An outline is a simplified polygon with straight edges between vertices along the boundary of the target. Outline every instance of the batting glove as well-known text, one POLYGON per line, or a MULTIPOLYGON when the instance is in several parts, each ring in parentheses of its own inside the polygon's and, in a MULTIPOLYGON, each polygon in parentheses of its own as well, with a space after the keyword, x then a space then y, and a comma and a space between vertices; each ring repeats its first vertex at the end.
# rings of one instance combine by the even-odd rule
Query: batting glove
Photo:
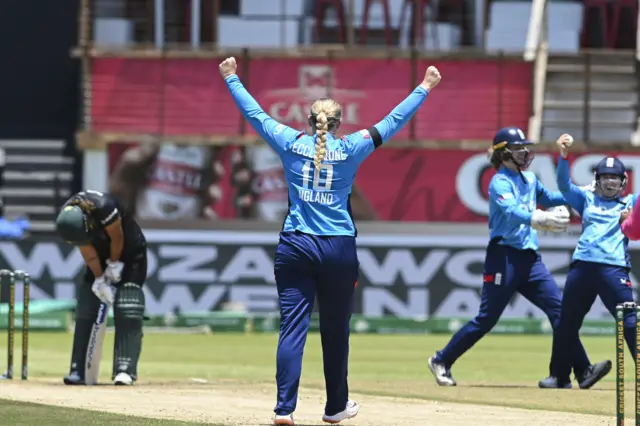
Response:
POLYGON ((104 277, 108 280, 113 284, 118 284, 121 280, 121 275, 124 265, 121 261, 116 261, 106 260, 107 267, 104 273, 104 277))
POLYGON ((92 290, 95 295, 104 303, 112 306, 114 299, 114 293, 113 288, 108 282, 103 275, 95 279, 92 285, 92 290))

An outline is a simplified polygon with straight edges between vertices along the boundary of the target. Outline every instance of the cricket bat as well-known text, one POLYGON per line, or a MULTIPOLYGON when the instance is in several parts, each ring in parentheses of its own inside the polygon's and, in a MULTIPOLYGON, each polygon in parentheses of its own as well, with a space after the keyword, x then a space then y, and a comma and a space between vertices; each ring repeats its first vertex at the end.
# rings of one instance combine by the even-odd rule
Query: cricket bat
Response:
POLYGON ((98 380, 101 360, 105 335, 106 334, 108 313, 110 308, 108 304, 104 303, 101 303, 99 308, 97 317, 92 329, 87 349, 85 364, 85 372, 84 376, 86 385, 98 385, 98 380))

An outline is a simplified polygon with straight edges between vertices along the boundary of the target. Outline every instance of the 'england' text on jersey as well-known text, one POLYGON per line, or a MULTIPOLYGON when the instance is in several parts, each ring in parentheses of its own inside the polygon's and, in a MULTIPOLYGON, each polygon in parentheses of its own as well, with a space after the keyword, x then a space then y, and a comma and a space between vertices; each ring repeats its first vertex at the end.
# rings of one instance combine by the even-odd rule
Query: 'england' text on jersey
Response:
POLYGON ((321 192, 301 189, 299 192, 299 197, 302 201, 307 202, 315 202, 325 204, 333 204, 333 194, 326 192, 321 192))
MULTIPOLYGON (((312 146, 305 145, 300 143, 294 143, 291 149, 294 153, 301 155, 308 158, 314 158, 314 150, 312 146)), ((341 149, 335 150, 327 150, 325 155, 324 160, 329 161, 344 161, 348 158, 348 154, 341 149)))

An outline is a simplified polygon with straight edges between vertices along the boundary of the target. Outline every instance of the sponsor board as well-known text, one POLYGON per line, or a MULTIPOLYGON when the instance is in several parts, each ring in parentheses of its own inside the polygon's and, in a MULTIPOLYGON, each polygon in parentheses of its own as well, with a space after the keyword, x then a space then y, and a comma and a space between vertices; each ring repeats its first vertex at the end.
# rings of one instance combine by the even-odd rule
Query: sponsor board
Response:
MULTIPOLYGON (((251 147, 241 150, 231 147, 222 152, 213 152, 192 172, 200 175, 214 163, 229 172, 214 179, 203 180, 199 191, 194 192, 186 186, 163 178, 183 176, 186 168, 150 161, 144 167, 139 164, 127 164, 122 145, 110 145, 111 169, 110 182, 123 182, 108 189, 123 200, 138 200, 126 207, 141 219, 186 220, 207 217, 212 221, 228 219, 250 219, 282 223, 288 208, 284 170, 278 157, 267 147, 251 147), (254 177, 244 187, 235 184, 244 173, 254 177), (207 194, 206 188, 222 196, 215 200, 202 198, 199 194, 207 194), (150 182, 132 181, 134 175, 155 176, 150 182), (174 205, 195 206, 193 211, 185 211, 180 215, 180 209, 165 207, 174 205), (164 187, 169 184, 176 186, 170 191, 161 194, 154 185, 164 187), (240 199, 251 203, 251 208, 237 209, 240 199), (235 166, 231 158, 243 158, 243 167, 235 166), (158 215, 149 214, 149 205, 165 206, 152 208, 158 215), (216 213, 208 216, 201 212, 208 209, 216 213), (151 187, 153 198, 147 194, 151 187)), ((351 201, 355 221, 445 222, 450 223, 486 223, 489 210, 488 193, 489 182, 495 173, 490 165, 485 151, 413 149, 379 149, 360 165, 354 184, 351 201)), ((615 156, 624 162, 629 174, 627 191, 640 193, 640 154, 601 151, 572 155, 570 163, 571 177, 578 186, 592 184, 595 165, 607 155, 615 156)), ((550 190, 557 190, 557 152, 539 151, 529 169, 536 174, 541 183, 550 190)), ((179 157, 177 150, 189 151, 198 147, 177 148, 167 145, 158 155, 179 157)))
MULTIPOLYGON (((148 315, 160 315, 221 310, 228 302, 244 305, 249 313, 267 313, 279 310, 273 270, 273 257, 278 238, 277 233, 218 231, 147 230, 148 246, 148 276, 145 286, 148 315)), ((358 252, 360 263, 360 276, 356 293, 355 313, 371 317, 390 316, 420 318, 474 317, 479 307, 486 238, 454 235, 437 236, 366 235, 358 238, 358 252)), ((0 242, 0 268, 22 269, 30 273, 32 280, 31 294, 33 299, 74 298, 76 283, 81 283, 84 265, 80 252, 63 243, 55 240, 0 242)), ((576 238, 566 235, 558 237, 541 236, 541 256, 561 287, 564 283, 576 238)), ((544 313, 518 294, 504 312, 504 318, 544 318, 544 313)), ((610 315, 599 300, 587 316, 591 319, 606 319, 610 315)), ((631 258, 640 262, 639 244, 632 243, 631 258)), ((17 287, 17 300, 21 299, 21 289, 17 287)))

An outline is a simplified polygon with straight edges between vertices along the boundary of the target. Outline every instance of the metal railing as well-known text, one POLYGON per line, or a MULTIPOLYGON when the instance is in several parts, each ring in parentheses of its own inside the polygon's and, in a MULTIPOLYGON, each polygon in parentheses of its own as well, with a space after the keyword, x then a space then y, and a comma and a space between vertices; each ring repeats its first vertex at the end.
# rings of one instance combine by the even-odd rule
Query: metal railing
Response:
MULTIPOLYGON (((361 45, 365 2, 361 0, 343 0, 343 20, 339 20, 333 7, 324 8, 322 12, 316 9, 315 1, 308 0, 263 0, 270 5, 268 10, 243 15, 236 13, 242 10, 242 4, 236 4, 233 11, 226 10, 224 0, 96 0, 91 3, 91 27, 100 24, 99 20, 115 25, 125 39, 116 41, 129 46, 152 46, 156 48, 213 49, 219 46, 220 18, 240 17, 244 20, 267 21, 279 24, 281 28, 276 32, 285 33, 285 22, 298 21, 301 27, 294 31, 306 34, 311 32, 311 40, 306 39, 306 44, 324 44, 339 43, 348 46, 361 45), (333 22, 326 31, 314 25, 319 12, 333 22), (339 41, 335 36, 339 31, 344 37, 339 41)), ((452 2, 444 7, 440 4, 429 4, 424 13, 422 26, 418 13, 413 13, 414 6, 402 0, 389 0, 390 26, 389 37, 381 21, 380 12, 384 11, 381 0, 372 2, 368 14, 368 22, 379 21, 375 30, 368 26, 368 45, 373 38, 375 44, 392 47, 402 44, 407 46, 415 44, 422 36, 435 38, 437 30, 434 26, 439 23, 450 23, 460 28, 460 37, 465 49, 483 49, 483 41, 473 27, 484 26, 483 13, 470 14, 460 3, 452 2), (423 25, 428 22, 430 26, 425 33, 423 25), (377 10, 377 15, 371 12, 377 10)))
POLYGON ((537 144, 541 139, 544 103, 546 84, 546 78, 548 59, 548 15, 547 4, 548 0, 533 0, 524 55, 523 56, 525 61, 534 62, 533 94, 532 101, 532 106, 533 114, 529 120, 528 137, 537 144))
MULTIPOLYGON (((636 32, 636 41, 635 66, 635 71, 636 77, 638 84, 638 89, 640 92, 640 14, 639 12, 637 17, 636 32)), ((631 144, 635 146, 640 146, 640 104, 636 108, 636 127, 635 132, 632 133, 630 140, 631 144)), ((638 10, 640 10, 640 0, 638 0, 638 10)))

